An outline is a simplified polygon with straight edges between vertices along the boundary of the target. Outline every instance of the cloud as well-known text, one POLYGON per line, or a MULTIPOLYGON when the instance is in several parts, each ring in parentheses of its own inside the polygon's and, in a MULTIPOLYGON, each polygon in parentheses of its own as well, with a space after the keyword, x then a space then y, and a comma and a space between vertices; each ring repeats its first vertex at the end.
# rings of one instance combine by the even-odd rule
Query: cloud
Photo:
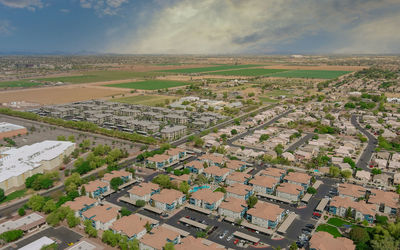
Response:
MULTIPOLYGON (((283 48, 302 51, 302 47, 296 47, 296 42, 303 40, 315 45, 314 51, 321 49, 330 50, 325 52, 346 50, 346 46, 350 50, 361 37, 353 34, 362 30, 361 34, 368 35, 365 39, 376 45, 380 31, 373 33, 373 28, 383 22, 392 27, 399 27, 398 19, 394 18, 383 21, 387 12, 394 11, 398 14, 400 10, 400 2, 396 0, 352 0, 334 1, 312 0, 248 0, 244 1, 236 0, 178 0, 158 5, 159 10, 142 14, 145 18, 141 20, 141 26, 127 31, 120 31, 125 35, 120 36, 109 45, 108 50, 114 52, 131 53, 271 53, 283 48), (312 38, 329 35, 332 39, 325 44, 320 44, 312 38), (398 23, 390 25, 391 21, 398 23), (344 45, 345 40, 349 43, 344 45)), ((397 35, 390 35, 391 31, 388 27, 384 34, 388 40, 397 35)), ((389 51, 396 43, 386 43, 389 51)))
POLYGON ((93 8, 99 16, 110 15, 116 15, 122 5, 128 2, 128 0, 80 0, 80 4, 82 8, 93 8))
POLYGON ((22 8, 20 9, 26 8, 32 11, 34 11, 38 8, 42 8, 43 6, 43 2, 40 0, 0 0, 0 4, 2 4, 8 7, 13 8, 22 8))
POLYGON ((11 34, 14 29, 14 28, 8 20, 0 20, 0 36, 7 36, 11 34))

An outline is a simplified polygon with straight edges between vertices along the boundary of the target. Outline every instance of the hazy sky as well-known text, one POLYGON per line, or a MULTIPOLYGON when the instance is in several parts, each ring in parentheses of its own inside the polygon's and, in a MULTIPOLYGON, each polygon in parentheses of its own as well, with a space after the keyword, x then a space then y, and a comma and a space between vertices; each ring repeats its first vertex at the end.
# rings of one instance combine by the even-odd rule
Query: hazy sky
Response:
POLYGON ((0 52, 18 51, 37 52, 71 52, 90 51, 104 53, 175 54, 190 53, 213 54, 236 53, 262 54, 277 53, 400 53, 400 0, 0 0, 0 52))

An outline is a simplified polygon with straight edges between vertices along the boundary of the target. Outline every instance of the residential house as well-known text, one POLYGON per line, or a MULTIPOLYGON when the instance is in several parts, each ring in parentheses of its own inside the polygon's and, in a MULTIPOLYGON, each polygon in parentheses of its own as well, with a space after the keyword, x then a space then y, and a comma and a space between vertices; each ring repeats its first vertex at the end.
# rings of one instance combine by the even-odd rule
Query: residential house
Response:
POLYGON ((208 240, 201 238, 196 238, 190 235, 184 238, 183 238, 179 244, 175 245, 175 250, 189 250, 187 249, 196 250, 202 250, 200 249, 209 250, 219 250, 223 249, 217 244, 208 240))
POLYGON ((248 184, 248 183, 252 176, 249 174, 241 172, 233 172, 227 176, 225 181, 227 185, 232 185, 235 183, 248 184))
POLYGON ((200 161, 205 162, 206 162, 208 166, 217 166, 221 167, 224 165, 225 161, 225 159, 223 155, 213 154, 205 154, 200 157, 199 158, 200 161))
POLYGON ((305 173, 295 172, 289 172, 288 174, 284 179, 289 183, 299 185, 303 187, 305 191, 311 184, 311 180, 313 178, 309 175, 305 173))
POLYGON ((122 217, 114 222, 110 228, 115 233, 116 233, 127 236, 129 240, 136 239, 140 239, 145 235, 147 231, 146 228, 146 224, 148 224, 151 228, 151 222, 145 219, 144 219, 136 214, 130 214, 132 215, 122 217))
POLYGON ((189 202, 190 204, 203 208, 211 210, 216 210, 222 202, 224 198, 224 193, 220 192, 213 192, 212 190, 208 189, 201 189, 191 194, 189 202))
POLYGON ((334 238, 330 233, 322 231, 318 231, 320 232, 315 232, 309 242, 310 248, 310 250, 355 250, 356 248, 352 240, 349 239, 344 237, 340 237, 334 238))
POLYGON ((162 226, 159 226, 152 230, 152 232, 148 234, 145 234, 140 240, 140 249, 143 250, 162 250, 166 244, 166 243, 170 242, 174 244, 174 245, 179 244, 181 239, 179 233, 162 226))
POLYGON ((226 167, 232 171, 230 172, 239 171, 244 171, 246 168, 247 164, 245 162, 237 160, 230 160, 226 162, 226 167))
POLYGON ((111 225, 117 220, 117 217, 119 213, 119 209, 116 207, 109 205, 105 205, 101 206, 97 206, 93 207, 82 213, 82 216, 84 220, 89 220, 91 221, 93 226, 98 230, 108 230, 111 225))
POLYGON ((187 168, 189 169, 191 173, 199 174, 203 173, 204 169, 204 162, 196 160, 190 162, 186 164, 185 163, 185 168, 187 168))
POLYGON ((152 203, 155 207, 164 211, 170 211, 175 210, 177 206, 182 205, 185 200, 186 200, 186 196, 181 192, 173 189, 162 189, 160 193, 154 194, 150 199, 150 203, 152 203))
POLYGON ((257 193, 268 194, 272 194, 274 191, 276 186, 278 185, 279 181, 273 177, 267 176, 257 175, 259 176, 255 176, 254 179, 250 180, 250 185, 253 186, 253 191, 257 193))
POLYGON ((300 198, 301 196, 304 192, 304 188, 301 186, 296 184, 288 183, 281 183, 276 189, 276 196, 282 198, 287 199, 293 202, 297 202, 300 198))
POLYGON ((128 192, 131 200, 135 201, 140 200, 146 201, 147 202, 150 200, 151 196, 155 194, 160 192, 160 188, 157 184, 149 182, 143 182, 136 186, 133 186, 128 192))
POLYGON ((340 197, 349 197, 353 199, 354 200, 356 200, 365 196, 366 192, 366 189, 361 186, 346 183, 344 184, 340 184, 338 188, 338 192, 340 197))
POLYGON ((357 220, 363 221, 366 220, 370 223, 374 222, 374 217, 376 213, 375 206, 374 204, 368 204, 364 201, 360 201, 358 202, 349 197, 345 197, 335 196, 331 201, 329 209, 329 212, 335 215, 339 216, 344 217, 348 216, 347 212, 350 207, 351 217, 357 220))
POLYGON ((237 220, 242 219, 245 214, 247 210, 247 204, 245 200, 231 197, 227 197, 224 202, 221 203, 218 209, 218 214, 237 220))
POLYGON ((164 153, 172 158, 172 161, 178 161, 184 158, 185 158, 187 153, 186 150, 176 147, 178 148, 171 148, 164 153))
POLYGON ((400 183, 400 173, 395 173, 393 179, 393 184, 395 185, 399 185, 400 183))
POLYGON ((150 166, 154 166, 155 168, 159 169, 163 168, 172 163, 172 157, 168 155, 164 154, 160 155, 161 154, 157 154, 153 156, 146 159, 146 165, 150 166))
POLYGON ((215 166, 210 166, 212 167, 205 168, 203 174, 208 178, 212 178, 214 182, 219 183, 225 181, 230 172, 231 171, 227 168, 222 168, 215 166))
POLYGON ((113 178, 121 178, 124 183, 126 183, 132 180, 132 173, 124 170, 115 170, 110 173, 106 173, 102 179, 104 181, 110 183, 113 178))
POLYGON ((285 210, 281 208, 277 205, 266 202, 258 201, 255 206, 255 207, 248 210, 247 213, 247 220, 248 220, 253 224, 257 225, 264 228, 275 228, 283 218, 284 216, 284 212, 285 210))
POLYGON ((232 186, 228 186, 226 189, 226 193, 227 197, 231 197, 240 199, 247 200, 253 193, 253 188, 250 186, 238 183, 234 183, 232 186))
POLYGON ((370 194, 368 199, 368 203, 371 203, 375 205, 375 210, 383 213, 389 215, 396 215, 399 207, 399 194, 398 194, 394 192, 386 191, 375 189, 374 189, 370 191, 370 194))
POLYGON ((75 212, 75 216, 77 217, 81 217, 82 215, 82 213, 91 208, 98 205, 98 201, 97 199, 93 199, 86 196, 80 196, 71 201, 66 202, 63 206, 65 206, 69 207, 75 212))
POLYGON ((97 180, 95 180, 83 185, 85 189, 86 193, 86 195, 90 197, 96 198, 105 193, 109 191, 110 191, 110 187, 109 183, 103 181, 97 180))
POLYGON ((371 179, 371 173, 368 171, 362 170, 360 170, 356 172, 356 178, 360 180, 365 182, 369 182, 371 179))
POLYGON ((284 177, 286 173, 286 171, 282 169, 276 168, 267 168, 265 169, 260 171, 259 174, 260 175, 265 176, 269 176, 274 178, 278 180, 279 181, 283 180, 284 177))

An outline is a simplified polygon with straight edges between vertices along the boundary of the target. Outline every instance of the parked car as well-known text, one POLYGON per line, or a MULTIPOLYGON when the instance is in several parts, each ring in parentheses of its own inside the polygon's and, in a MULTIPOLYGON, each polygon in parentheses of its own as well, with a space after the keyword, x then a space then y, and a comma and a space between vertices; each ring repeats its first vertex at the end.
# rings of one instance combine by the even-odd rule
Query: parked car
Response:
POLYGON ((313 224, 306 224, 305 227, 312 229, 316 228, 315 227, 313 224))
POLYGON ((233 243, 236 245, 239 241, 238 239, 235 239, 233 243))
POLYGON ((228 236, 226 240, 229 241, 234 237, 232 233, 230 236, 228 236))

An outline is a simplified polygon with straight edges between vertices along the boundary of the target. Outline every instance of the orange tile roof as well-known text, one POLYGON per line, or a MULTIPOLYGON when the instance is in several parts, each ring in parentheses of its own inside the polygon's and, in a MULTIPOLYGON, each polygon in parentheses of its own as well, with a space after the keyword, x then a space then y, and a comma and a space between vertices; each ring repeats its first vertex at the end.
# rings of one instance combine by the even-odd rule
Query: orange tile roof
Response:
POLYGON ((366 190, 364 187, 356 185, 346 183, 344 184, 340 184, 338 188, 338 190, 339 194, 344 195, 345 195, 357 198, 365 196, 366 190))
POLYGON ((171 148, 165 152, 167 155, 172 156, 178 155, 180 153, 186 152, 185 150, 177 147, 178 148, 171 148))
POLYGON ((206 160, 211 161, 211 162, 220 164, 224 163, 225 159, 223 156, 221 156, 213 154, 205 154, 198 158, 201 160, 206 160))
POLYGON ((224 202, 223 201, 219 207, 224 209, 239 213, 240 212, 242 212, 247 205, 246 201, 242 199, 238 199, 233 197, 227 197, 224 202))
POLYGON ((146 223, 151 223, 147 220, 146 220, 135 214, 131 214, 131 215, 123 217, 114 222, 110 228, 116 231, 121 232, 129 237, 129 238, 134 236, 143 231, 145 228, 146 223))
POLYGON ((115 170, 110 173, 106 173, 103 178, 104 181, 106 181, 110 182, 113 178, 120 177, 130 176, 131 174, 131 173, 124 170, 115 170))
POLYGON ((230 169, 236 170, 243 166, 244 165, 246 165, 246 163, 242 161, 236 160, 230 160, 226 162, 226 167, 230 169))
POLYGON ((276 177, 281 177, 284 173, 285 175, 286 171, 282 169, 276 168, 267 168, 263 170, 260 173, 260 175, 264 175, 276 177))
POLYGON ((251 175, 246 173, 240 172, 234 172, 230 174, 229 174, 227 178, 227 180, 230 180, 238 182, 242 182, 246 181, 246 180, 251 178, 251 175))
POLYGON ((186 164, 185 163, 185 167, 193 167, 197 169, 204 169, 204 163, 200 161, 196 160, 194 160, 190 162, 186 164))
POLYGON ((221 168, 216 166, 212 166, 207 168, 206 169, 205 167, 204 172, 211 175, 219 176, 223 176, 231 171, 227 168, 221 168))
POLYGON ((326 232, 320 231, 313 234, 311 239, 310 242, 310 248, 312 248, 318 250, 354 250, 355 248, 353 241, 347 238, 343 237, 339 237, 335 238, 330 234, 326 232))
POLYGON ((246 195, 251 189, 252 191, 252 187, 244 184, 239 183, 235 183, 232 185, 227 187, 226 190, 229 193, 233 193, 239 195, 246 195))
POLYGON ((84 184, 84 185, 86 192, 92 192, 96 190, 100 187, 102 188, 110 185, 106 182, 98 180, 95 180, 90 182, 86 184, 84 184))
POLYGON ((160 193, 152 195, 152 199, 155 201, 161 202, 162 203, 171 204, 175 201, 184 196, 185 195, 181 192, 173 189, 162 189, 160 193))
POLYGON ((301 194, 300 193, 303 189, 303 187, 299 185, 295 184, 287 183, 283 183, 275 189, 280 192, 287 193, 295 195, 301 194))
POLYGON ((153 229, 151 234, 147 234, 143 236, 139 241, 146 245, 152 247, 156 249, 163 249, 163 248, 167 242, 167 238, 171 241, 180 236, 180 234, 176 232, 161 226, 157 227, 158 228, 153 229))
POLYGON ((209 245, 207 245, 203 243, 204 239, 202 238, 196 238, 190 235, 189 236, 182 239, 180 244, 175 245, 175 249, 178 250, 220 250, 223 248, 217 247, 219 246, 215 243, 213 243, 209 245))
POLYGON ((160 188, 157 184, 149 182, 143 182, 136 186, 133 186, 128 192, 138 196, 144 196, 151 193, 153 190, 157 190, 160 188))
POLYGON ((399 206, 399 194, 392 192, 375 189, 373 190, 371 190, 371 194, 368 201, 369 202, 371 203, 381 205, 379 204, 384 204, 389 207, 394 208, 400 207, 399 206))
POLYGON ((350 207, 362 213, 362 214, 375 215, 376 213, 374 204, 368 204, 364 201, 360 201, 358 202, 349 197, 345 197, 335 196, 331 201, 330 206, 338 207, 342 207, 346 208, 350 207))
POLYGON ((276 221, 278 216, 279 216, 285 211, 277 205, 266 202, 258 201, 255 206, 255 207, 248 210, 247 213, 255 217, 261 218, 265 220, 276 221))
POLYGON ((283 179, 295 182, 304 184, 308 184, 311 179, 311 176, 307 174, 298 172, 289 172, 288 175, 283 179))
POLYGON ((248 183, 255 185, 269 188, 273 188, 279 181, 276 179, 272 177, 268 176, 255 176, 255 178, 249 181, 251 182, 248 183))
POLYGON ((164 162, 169 160, 170 158, 170 156, 166 155, 162 154, 164 155, 155 154, 157 155, 155 155, 146 159, 149 161, 154 162, 164 162))
POLYGON ((81 214, 87 218, 91 218, 93 216, 92 220, 97 221, 99 221, 103 223, 109 222, 111 220, 117 217, 119 212, 118 213, 119 209, 113 206, 108 205, 104 205, 102 206, 98 206, 91 208, 81 214))
POLYGON ((84 206, 88 206, 97 202, 97 200, 95 199, 90 198, 87 196, 81 196, 74 199, 76 200, 73 201, 69 201, 64 204, 64 206, 67 206, 71 208, 72 210, 77 211, 81 210, 82 209, 86 207, 84 206))
POLYGON ((220 192, 214 192, 209 189, 201 189, 192 194, 191 198, 199 200, 201 200, 210 204, 212 204, 224 198, 224 193, 220 192))

